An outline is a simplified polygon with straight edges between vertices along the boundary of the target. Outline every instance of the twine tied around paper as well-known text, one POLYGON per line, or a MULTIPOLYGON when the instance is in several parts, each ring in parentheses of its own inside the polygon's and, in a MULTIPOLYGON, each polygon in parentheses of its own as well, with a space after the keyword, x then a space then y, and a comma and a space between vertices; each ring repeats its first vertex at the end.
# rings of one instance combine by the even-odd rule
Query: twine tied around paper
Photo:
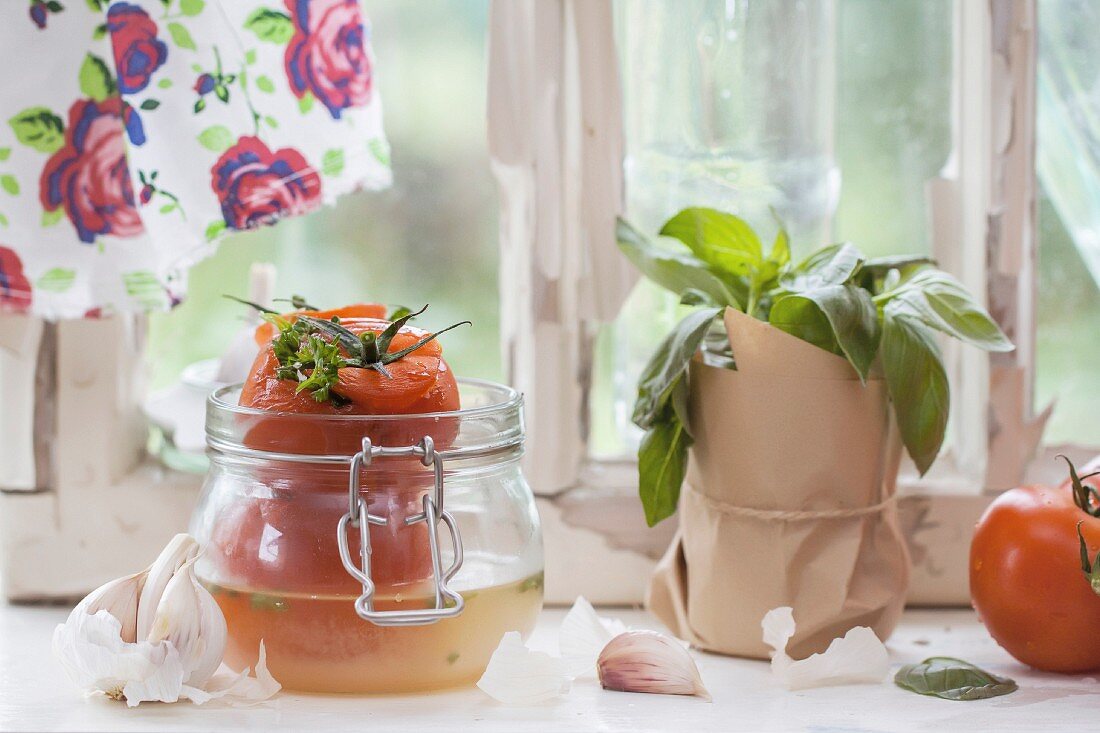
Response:
POLYGON ((779 510, 761 509, 741 506, 715 499, 697 490, 690 483, 685 483, 685 487, 710 509, 723 514, 753 518, 764 521, 785 522, 854 518, 879 513, 898 501, 898 493, 872 505, 852 508, 816 510, 779 510))

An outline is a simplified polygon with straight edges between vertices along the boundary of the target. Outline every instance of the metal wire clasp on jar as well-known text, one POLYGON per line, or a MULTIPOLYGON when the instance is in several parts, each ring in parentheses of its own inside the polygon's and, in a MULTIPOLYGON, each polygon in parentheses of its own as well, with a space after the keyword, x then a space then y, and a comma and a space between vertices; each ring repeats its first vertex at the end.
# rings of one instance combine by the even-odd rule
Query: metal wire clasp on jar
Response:
POLYGON ((341 560, 348 573, 362 584, 362 593, 355 603, 356 614, 379 626, 414 626, 432 624, 442 619, 458 616, 464 610, 464 601, 461 595, 449 588, 447 584, 460 569, 463 559, 461 535, 453 516, 444 509, 444 484, 443 455, 435 449, 433 438, 425 435, 418 444, 402 447, 373 446, 369 438, 363 437, 361 450, 351 458, 348 495, 350 509, 337 523, 337 541, 341 560), (369 524, 386 526, 387 518, 369 514, 367 496, 370 490, 362 487, 359 472, 370 465, 374 458, 380 456, 403 457, 419 457, 423 465, 433 467, 435 492, 422 496, 423 512, 403 519, 406 526, 422 522, 428 523, 428 537, 434 581, 434 607, 426 609, 377 611, 374 607, 375 586, 371 574, 371 545, 369 524), (441 520, 450 532, 453 549, 453 562, 444 572, 436 527, 441 520), (360 537, 360 565, 354 563, 348 542, 348 525, 358 528, 360 537))

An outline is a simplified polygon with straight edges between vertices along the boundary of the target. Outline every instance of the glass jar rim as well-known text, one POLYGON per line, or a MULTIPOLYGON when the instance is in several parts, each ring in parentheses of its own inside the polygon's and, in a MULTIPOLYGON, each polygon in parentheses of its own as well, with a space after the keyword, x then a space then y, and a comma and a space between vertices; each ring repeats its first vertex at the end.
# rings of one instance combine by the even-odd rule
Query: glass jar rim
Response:
POLYGON ((521 447, 524 439, 522 412, 523 396, 514 388, 488 380, 472 378, 456 378, 464 404, 469 400, 476 404, 456 410, 409 414, 349 415, 284 412, 241 406, 235 402, 243 384, 228 385, 215 390, 208 396, 205 429, 208 448, 216 452, 270 460, 333 463, 348 463, 356 451, 343 449, 337 452, 290 452, 244 444, 248 429, 262 422, 269 428, 284 426, 288 429, 308 425, 321 433, 360 430, 365 437, 374 430, 389 434, 401 427, 400 433, 432 435, 432 427, 447 426, 455 433, 449 441, 436 440, 438 453, 447 458, 483 456, 521 447))

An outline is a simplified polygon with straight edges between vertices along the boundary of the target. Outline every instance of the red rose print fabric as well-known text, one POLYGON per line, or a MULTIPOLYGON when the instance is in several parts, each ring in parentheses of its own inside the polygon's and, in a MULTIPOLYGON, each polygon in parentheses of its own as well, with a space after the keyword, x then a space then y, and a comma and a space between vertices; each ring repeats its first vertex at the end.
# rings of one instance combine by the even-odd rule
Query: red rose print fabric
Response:
POLYGON ((321 205, 321 178, 309 165, 299 151, 286 147, 273 152, 258 137, 243 137, 220 157, 212 169, 212 186, 219 198, 225 223, 232 229, 250 229, 286 216, 307 213, 321 205))
POLYGON ((145 141, 139 117, 118 96, 101 101, 81 100, 74 103, 69 111, 64 145, 49 158, 42 172, 40 182, 40 200, 45 212, 51 213, 63 208, 81 242, 93 243, 98 235, 111 234, 122 237, 136 236, 145 231, 136 205, 126 154, 125 134, 129 134, 131 142, 139 145, 145 141))
POLYGON ((23 271, 22 261, 16 253, 10 248, 0 245, 0 312, 9 312, 24 313, 29 310, 32 300, 32 293, 30 284, 23 271))
POLYGON ((21 71, 5 86, 0 113, 0 310, 30 312, 52 318, 171 307, 183 298, 188 267, 210 253, 225 234, 271 224, 333 204, 343 193, 387 187, 392 180, 375 79, 369 22, 359 0, 98 0, 59 3, 31 0, 27 13, 0 24, 0 60, 21 71))
POLYGON ((155 71, 165 63, 168 51, 166 43, 159 38, 159 29, 156 23, 142 7, 128 2, 120 2, 110 6, 107 12, 106 28, 110 36, 118 83, 119 91, 128 94, 139 92, 147 87, 155 71))
POLYGON ((285 57, 287 76, 292 90, 299 99, 310 93, 338 120, 345 109, 364 106, 369 104, 372 86, 371 63, 366 47, 366 29, 358 0, 287 0, 286 4, 294 23, 294 34, 287 47, 285 57))

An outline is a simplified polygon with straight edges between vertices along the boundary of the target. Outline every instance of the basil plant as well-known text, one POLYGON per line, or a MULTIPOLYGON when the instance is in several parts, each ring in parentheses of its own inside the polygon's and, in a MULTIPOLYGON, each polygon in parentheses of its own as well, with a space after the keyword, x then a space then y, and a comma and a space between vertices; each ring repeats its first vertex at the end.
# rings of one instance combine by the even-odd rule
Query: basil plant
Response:
POLYGON ((617 235, 621 250, 647 278, 676 294, 683 304, 696 307, 663 339, 641 374, 632 421, 645 431, 638 453, 640 495, 650 527, 675 513, 692 438, 686 417, 688 363, 701 348, 707 364, 737 368, 720 318, 726 307, 735 308, 819 347, 846 358, 863 381, 874 363, 880 361, 903 443, 922 475, 931 467, 943 443, 949 405, 949 386, 935 334, 943 333, 988 351, 1008 351, 1014 348, 983 307, 978 305, 958 280, 936 268, 934 260, 923 256, 867 258, 850 242, 823 247, 798 263, 791 260, 788 234, 781 228, 769 249, 746 222, 732 214, 706 208, 685 208, 665 223, 658 238, 650 238, 626 221, 619 220, 617 235))

